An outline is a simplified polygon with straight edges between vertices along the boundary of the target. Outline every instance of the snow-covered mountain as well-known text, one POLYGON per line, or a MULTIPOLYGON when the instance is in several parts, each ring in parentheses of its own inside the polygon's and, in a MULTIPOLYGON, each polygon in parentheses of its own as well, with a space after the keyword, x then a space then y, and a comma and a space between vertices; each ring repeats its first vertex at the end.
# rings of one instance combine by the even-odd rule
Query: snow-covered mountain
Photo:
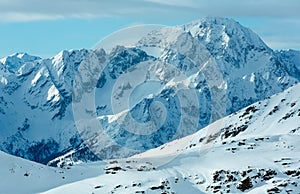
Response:
POLYGON ((118 46, 106 53, 103 49, 63 51, 48 60, 19 53, 0 60, 0 100, 0 149, 8 153, 43 163, 54 165, 62 165, 76 162, 129 156, 161 145, 167 142, 193 133, 215 121, 248 105, 282 91, 300 81, 299 52, 276 52, 271 49, 251 30, 230 19, 209 17, 186 25, 162 28, 153 31, 143 37, 132 47, 118 46), (80 129, 82 119, 90 119, 95 117, 102 130, 80 129), (95 99, 87 99, 85 95, 92 91, 95 99), (86 107, 76 106, 78 102, 85 102, 86 107))
POLYGON ((178 139, 146 152, 128 158, 91 163, 60 169, 56 169, 27 161, 0 152, 1 175, 7 178, 0 183, 0 188, 11 193, 31 193, 35 192, 54 193, 165 193, 268 193, 299 193, 300 175, 300 146, 299 142, 300 128, 300 83, 282 92, 264 100, 257 102, 215 122, 194 134, 178 139), (18 188, 10 184, 20 179, 18 188), (26 184, 34 182, 38 184, 26 184))

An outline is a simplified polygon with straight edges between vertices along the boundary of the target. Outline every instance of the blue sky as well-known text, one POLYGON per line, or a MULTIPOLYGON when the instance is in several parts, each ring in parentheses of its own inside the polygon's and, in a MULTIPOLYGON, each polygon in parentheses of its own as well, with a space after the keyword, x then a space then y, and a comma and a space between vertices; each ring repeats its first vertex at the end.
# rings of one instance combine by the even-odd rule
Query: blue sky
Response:
POLYGON ((156 0, 110 0, 108 1, 92 0, 0 0, 0 58, 16 52, 23 52, 44 57, 50 57, 62 50, 69 49, 91 48, 102 38, 119 29, 137 24, 152 24, 175 25, 186 23, 190 21, 200 19, 206 16, 216 16, 227 17, 235 19, 245 26, 249 27, 261 36, 264 41, 272 48, 277 49, 286 49, 290 48, 300 50, 300 4, 299 0, 249 0, 245 1, 241 0, 166 0, 162 1, 156 0))

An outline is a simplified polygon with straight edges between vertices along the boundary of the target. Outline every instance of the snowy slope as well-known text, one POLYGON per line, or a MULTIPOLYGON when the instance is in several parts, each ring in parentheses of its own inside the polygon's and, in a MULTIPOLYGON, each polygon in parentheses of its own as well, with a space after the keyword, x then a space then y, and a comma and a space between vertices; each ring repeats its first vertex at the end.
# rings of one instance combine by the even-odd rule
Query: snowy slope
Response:
POLYGON ((275 52, 266 46, 256 34, 232 20, 221 18, 207 18, 185 25, 173 27, 163 27, 149 33, 132 47, 117 46, 107 53, 103 49, 63 51, 49 60, 18 53, 0 60, 0 149, 8 153, 32 160, 53 165, 63 165, 132 155, 161 145, 169 141, 191 134, 213 122, 250 104, 284 90, 300 80, 300 74, 297 65, 297 58, 275 52), (95 117, 103 128, 94 131, 77 129, 81 119, 95 117), (87 100, 81 110, 74 109, 74 102, 88 99, 79 95, 74 98, 73 94, 80 94, 86 90, 95 91, 95 98, 87 100), (93 80, 76 80, 76 76, 80 77, 85 71, 93 80), (101 69, 101 65, 106 65, 98 79, 95 73, 101 69), (79 90, 74 86, 77 81, 84 86, 79 90), (107 141, 103 136, 107 134, 107 141))
POLYGON ((1 151, 0 154, 0 166, 1 164, 0 173, 1 177, 0 188, 0 193, 11 194, 26 194, 43 192, 55 187, 73 182, 98 175, 98 166, 91 164, 87 167, 78 165, 76 168, 71 171, 69 169, 55 168, 47 166, 37 163, 26 160, 18 157, 12 156, 1 151))
MULTIPOLYGON (((13 168, 19 172, 14 175, 13 179, 32 180, 35 172, 42 177, 40 173, 51 174, 51 181, 47 182, 41 181, 41 184, 28 187, 28 191, 42 191, 46 188, 44 193, 192 193, 279 193, 299 193, 300 175, 300 146, 299 142, 300 128, 300 83, 290 88, 265 100, 258 102, 213 123, 195 134, 176 140, 144 153, 120 160, 111 160, 101 163, 88 163, 81 166, 76 166, 66 169, 64 173, 69 173, 75 179, 81 181, 65 183, 59 181, 64 175, 54 173, 49 168, 40 165, 22 161, 21 165, 26 166, 22 172, 17 165, 13 168), (34 172, 32 176, 24 177, 24 171, 34 172), (78 172, 94 177, 91 178, 82 177, 78 172), (94 168, 94 175, 90 174, 94 168), (39 168, 48 170, 35 170, 39 168)), ((4 183, 0 188, 15 194, 18 188, 12 188, 4 183)), ((21 160, 3 153, 2 162, 9 158, 15 163, 21 160)), ((9 173, 11 162, 3 162, 5 174, 9 173)), ((12 178, 10 174, 8 181, 12 178)))

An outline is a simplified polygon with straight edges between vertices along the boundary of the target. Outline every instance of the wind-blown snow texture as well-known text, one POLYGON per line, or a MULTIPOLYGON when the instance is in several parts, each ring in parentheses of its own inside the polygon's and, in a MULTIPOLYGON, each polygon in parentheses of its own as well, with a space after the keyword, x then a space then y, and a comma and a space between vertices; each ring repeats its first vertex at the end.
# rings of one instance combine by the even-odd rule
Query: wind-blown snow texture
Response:
MULTIPOLYGON (((31 160, 46 164, 59 165, 81 161, 91 161, 132 155, 161 145, 171 140, 188 135, 222 117, 288 88, 299 81, 300 77, 299 62, 299 51, 288 51, 276 52, 271 49, 254 33, 249 29, 230 19, 210 18, 175 27, 167 27, 151 33, 141 39, 135 47, 127 48, 119 46, 107 53, 100 49, 94 50, 81 50, 63 51, 49 59, 42 59, 24 54, 15 54, 0 60, 0 126, 0 148, 5 152, 31 160), (186 72, 186 85, 196 91, 200 105, 199 119, 197 128, 174 135, 180 117, 178 100, 169 97, 175 96, 172 86, 158 87, 155 94, 146 98, 132 101, 132 109, 128 110, 140 121, 146 121, 149 116, 148 110, 151 102, 158 100, 167 107, 168 113, 163 130, 148 136, 134 136, 117 126, 116 115, 112 115, 111 94, 113 85, 123 72, 133 67, 137 64, 158 59, 167 62, 177 68, 186 72), (107 126, 107 132, 118 145, 109 145, 101 150, 101 154, 95 155, 82 141, 75 125, 72 109, 72 96, 73 84, 76 72, 79 66, 87 62, 95 63, 97 58, 107 58, 109 63, 98 80, 96 92, 97 115, 101 123, 107 126), (204 45, 215 61, 224 82, 221 87, 226 92, 225 113, 218 116, 211 108, 212 100, 212 93, 207 82, 198 71, 189 68, 198 62, 190 59, 201 59, 198 53, 191 49, 199 45, 204 45), (122 152, 122 147, 138 148, 134 151, 122 152), (164 100, 171 99, 172 106, 164 100), (182 52, 173 52, 178 47, 182 52)), ((170 76, 167 71, 156 71, 156 77, 170 76)), ((121 89, 120 94, 126 90, 125 86, 121 89)))
POLYGON ((37 164, 15 157, 0 152, 1 175, 6 178, 0 184, 1 190, 5 193, 35 193, 39 192, 48 193, 157 193, 243 193, 299 193, 300 175, 300 146, 299 142, 300 128, 299 118, 300 114, 300 83, 282 92, 264 100, 255 103, 241 110, 215 122, 194 134, 168 143, 159 147, 129 158, 82 164, 61 169, 37 164), (18 188, 13 184, 18 180, 18 188))

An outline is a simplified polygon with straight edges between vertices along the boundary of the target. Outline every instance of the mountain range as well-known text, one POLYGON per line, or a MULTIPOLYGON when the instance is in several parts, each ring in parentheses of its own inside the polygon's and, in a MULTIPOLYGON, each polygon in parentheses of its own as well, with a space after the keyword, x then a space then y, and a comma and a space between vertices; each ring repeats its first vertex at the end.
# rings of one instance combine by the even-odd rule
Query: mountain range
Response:
MULTIPOLYGON (((130 47, 119 45, 108 51, 101 48, 63 51, 53 57, 45 59, 23 53, 17 53, 0 60, 0 126, 0 149, 7 153, 44 164, 55 166, 62 166, 78 164, 83 162, 128 157, 162 145, 168 142, 194 133, 213 123, 252 104, 285 90, 299 82, 300 76, 300 52, 295 50, 275 51, 268 47, 257 34, 232 19, 208 17, 204 19, 176 27, 164 27, 149 32, 130 47)), ((229 126, 227 136, 237 133, 229 126)))

